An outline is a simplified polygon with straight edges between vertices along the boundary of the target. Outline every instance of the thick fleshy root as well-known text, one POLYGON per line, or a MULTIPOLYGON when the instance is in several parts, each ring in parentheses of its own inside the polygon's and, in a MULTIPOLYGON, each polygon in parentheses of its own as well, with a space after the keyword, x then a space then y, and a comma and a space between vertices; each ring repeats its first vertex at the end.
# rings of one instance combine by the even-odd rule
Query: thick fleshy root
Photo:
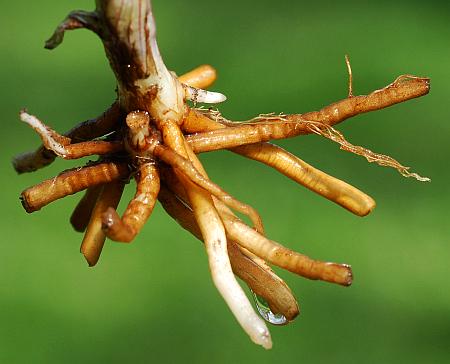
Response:
MULTIPOLYGON (((286 283, 276 275, 264 261, 258 259, 254 256, 247 256, 236 243, 228 238, 228 253, 233 271, 238 277, 245 281, 252 291, 266 300, 273 312, 280 313, 286 317, 288 321, 292 321, 299 313, 299 308, 295 298, 286 283)), ((163 186, 159 195, 159 200, 166 211, 172 217, 185 229, 202 241, 202 236, 199 228, 195 220, 192 210, 183 199, 167 187, 163 186)))
MULTIPOLYGON (((375 207, 375 201, 369 196, 350 185, 333 177, 328 175, 308 164, 302 160, 279 147, 273 144, 261 142, 257 143, 244 145, 230 149, 233 152, 265 164, 275 169, 289 178, 315 192, 347 209, 358 216, 364 216, 371 212, 375 207)), ((203 115, 194 110, 191 110, 182 127, 186 133, 200 133, 225 128, 226 126, 203 115)), ((196 149, 195 142, 188 137, 187 140, 194 150, 196 149)))
POLYGON ((91 30, 100 37, 117 80, 118 99, 105 113, 94 119, 81 123, 63 135, 58 134, 34 116, 22 110, 20 119, 31 126, 40 136, 43 144, 35 151, 18 156, 12 161, 18 173, 29 172, 49 165, 58 156, 67 160, 96 155, 100 159, 77 169, 66 171, 23 192, 21 198, 26 212, 33 212, 62 197, 87 190, 72 214, 71 223, 76 231, 86 232, 80 249, 90 266, 97 264, 107 236, 114 241, 131 242, 151 215, 157 198, 169 214, 183 227, 205 243, 213 282, 241 326, 253 341, 267 349, 272 346, 270 334, 264 321, 256 314, 234 275, 246 282, 256 297, 262 297, 267 303, 263 313, 258 303, 258 311, 269 322, 283 324, 293 320, 299 313, 298 304, 290 289, 270 268, 267 262, 310 279, 317 279, 346 286, 352 283, 352 271, 349 265, 318 261, 289 249, 265 237, 260 216, 251 206, 237 200, 211 181, 195 153, 226 149, 274 168, 291 179, 359 216, 365 216, 375 208, 374 200, 354 187, 317 169, 268 141, 315 133, 337 142, 343 149, 366 157, 368 161, 395 168, 405 176, 427 181, 391 158, 351 144, 332 125, 362 113, 378 110, 428 93, 430 86, 429 79, 408 75, 401 76, 384 88, 362 96, 353 95, 353 77, 348 56, 346 62, 349 75, 348 97, 316 111, 291 115, 262 115, 245 122, 231 122, 212 109, 193 109, 186 102, 222 103, 226 98, 223 94, 204 90, 216 80, 216 71, 210 66, 204 65, 178 78, 166 68, 156 42, 156 28, 150 1, 97 0, 94 12, 74 11, 61 23, 46 44, 49 49, 57 47, 63 40, 65 31, 83 28, 91 30), (120 218, 116 210, 125 185, 133 176, 136 181, 136 193, 120 218), (247 225, 234 214, 230 208, 246 215, 252 220, 254 228, 247 225), (271 317, 280 316, 283 320, 271 321, 271 317))
POLYGON ((64 197, 84 190, 88 188, 128 178, 129 172, 128 165, 124 163, 106 162, 102 162, 80 168, 66 171, 51 179, 45 181, 22 192, 21 197, 22 204, 27 212, 31 213, 39 210, 43 207, 56 200, 64 197))
MULTIPOLYGON (((179 170, 175 168, 175 174, 183 186, 192 207, 195 218, 203 238, 208 256, 209 264, 213 282, 241 326, 255 343, 259 344, 268 349, 272 346, 270 334, 264 322, 258 317, 244 293, 234 277, 227 251, 227 241, 224 226, 214 205, 211 193, 198 186, 179 170)), ((191 161, 203 176, 207 178, 198 160, 185 142, 179 126, 173 122, 167 121, 156 126, 161 130, 164 143, 181 156, 191 161)))
POLYGON ((152 212, 156 202, 160 187, 160 180, 158 171, 154 163, 145 163, 140 166, 136 176, 137 183, 136 194, 127 207, 121 219, 113 207, 108 208, 102 217, 102 224, 105 235, 112 240, 122 242, 131 242, 142 228, 150 216, 152 212))
POLYGON ((98 198, 104 186, 99 185, 101 186, 91 187, 87 189, 85 194, 79 202, 75 208, 70 218, 70 222, 75 231, 80 232, 84 232, 88 224, 94 208, 98 198))
POLYGON ((116 208, 121 198, 124 186, 123 182, 119 181, 108 184, 103 187, 101 191, 91 215, 81 246, 80 251, 84 256, 90 267, 96 265, 98 261, 103 248, 106 237, 102 229, 102 217, 108 208, 116 208))

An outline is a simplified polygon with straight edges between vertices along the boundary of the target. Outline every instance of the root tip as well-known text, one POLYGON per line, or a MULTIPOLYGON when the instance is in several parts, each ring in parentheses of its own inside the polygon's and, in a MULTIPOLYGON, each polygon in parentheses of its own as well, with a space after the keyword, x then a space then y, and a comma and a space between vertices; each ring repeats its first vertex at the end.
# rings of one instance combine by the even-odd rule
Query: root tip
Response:
POLYGON ((19 197, 20 200, 23 207, 27 213, 31 213, 37 211, 35 208, 33 208, 29 205, 27 197, 26 198, 25 193, 22 193, 19 197))
POLYGON ((360 212, 358 215, 361 217, 364 217, 368 215, 374 210, 376 206, 376 201, 369 197, 364 207, 360 212))
POLYGON ((347 269, 345 281, 343 284, 345 286, 350 286, 353 282, 353 273, 352 269, 350 265, 344 264, 343 266, 347 269))
POLYGON ((269 332, 267 329, 267 331, 261 334, 261 336, 259 336, 255 342, 256 343, 259 345, 261 345, 264 349, 269 350, 273 347, 271 346, 273 346, 271 337, 269 332))
POLYGON ((81 250, 81 252, 83 255, 85 259, 88 264, 88 267, 91 268, 95 266, 98 263, 99 257, 94 258, 90 256, 90 255, 85 252, 81 250))

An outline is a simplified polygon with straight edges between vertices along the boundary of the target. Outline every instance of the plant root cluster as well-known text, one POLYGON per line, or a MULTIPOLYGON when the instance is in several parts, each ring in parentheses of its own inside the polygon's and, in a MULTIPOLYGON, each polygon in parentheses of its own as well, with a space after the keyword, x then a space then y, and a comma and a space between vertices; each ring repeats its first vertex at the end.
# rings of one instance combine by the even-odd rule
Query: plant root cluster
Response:
MULTIPOLYGON (((324 136, 340 144, 343 149, 362 155, 372 162, 393 167, 406 176, 424 180, 393 159, 352 145, 332 125, 359 114, 384 108, 429 93, 429 79, 409 75, 401 76, 387 86, 364 96, 353 96, 351 67, 346 57, 350 77, 348 97, 317 111, 293 115, 261 115, 247 122, 231 122, 212 109, 192 108, 186 101, 217 103, 225 99, 219 94, 203 90, 214 82, 217 72, 210 66, 204 65, 180 77, 157 68, 159 89, 148 87, 152 94, 133 94, 127 86, 131 76, 125 77, 108 47, 110 43, 126 48, 120 30, 114 30, 108 22, 108 1, 99 1, 96 12, 73 12, 60 26, 47 44, 52 49, 61 42, 65 30, 86 27, 101 36, 119 83, 118 98, 109 109, 97 118, 79 124, 62 136, 23 109, 19 117, 39 134, 43 143, 37 150, 17 156, 12 163, 18 173, 31 172, 50 164, 56 158, 75 159, 87 156, 98 156, 97 160, 81 167, 63 172, 22 192, 21 199, 26 212, 37 211, 56 200, 81 191, 86 191, 70 218, 73 229, 85 234, 80 248, 90 267, 97 264, 106 239, 126 243, 133 241, 151 215, 157 201, 185 229, 204 242, 214 283, 240 324, 253 341, 267 348, 271 348, 270 334, 263 320, 256 314, 234 276, 241 278, 255 294, 265 300, 272 314, 285 316, 284 324, 291 321, 300 313, 297 301, 286 283, 274 273, 269 264, 277 266, 306 278, 349 286, 353 278, 351 266, 312 259, 269 239, 265 234, 261 218, 255 209, 226 192, 209 178, 196 154, 211 151, 225 149, 267 165, 307 188, 336 203, 358 216, 365 216, 375 208, 374 200, 356 188, 317 169, 269 141, 313 133, 324 136), (116 210, 125 185, 132 179, 136 181, 136 193, 120 217, 116 210), (174 106, 165 109, 163 86, 173 91, 174 106), (246 224, 235 212, 247 215, 252 225, 246 224), (182 99, 175 100, 181 93, 182 99)), ((147 41, 155 59, 159 57, 152 32, 146 32, 147 41)), ((133 81, 146 85, 138 71, 134 70, 133 81)), ((140 63, 130 56, 130 65, 140 63)), ((148 27, 155 26, 151 17, 148 27)), ((147 13, 151 15, 151 8, 144 8, 147 13)))

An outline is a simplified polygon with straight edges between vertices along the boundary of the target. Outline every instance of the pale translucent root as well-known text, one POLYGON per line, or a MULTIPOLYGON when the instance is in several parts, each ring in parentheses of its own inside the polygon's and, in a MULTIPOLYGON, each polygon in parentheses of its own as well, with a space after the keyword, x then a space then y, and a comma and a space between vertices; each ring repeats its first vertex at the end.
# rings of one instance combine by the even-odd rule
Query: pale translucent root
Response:
MULTIPOLYGON (((213 220, 206 216, 203 216, 200 221, 197 214, 199 212, 193 204, 195 214, 204 239, 209 261, 210 268, 214 283, 243 329, 250 337, 252 341, 266 349, 271 349, 272 343, 270 333, 264 321, 257 315, 234 275, 232 270, 227 248, 227 243, 225 229, 211 197, 206 191, 201 191, 202 197, 207 196, 207 202, 209 206, 209 211, 214 219, 217 229, 214 233, 209 226, 213 220), (202 228, 202 222, 206 224, 202 228)), ((208 178, 206 172, 198 159, 189 146, 185 142, 185 148, 187 156, 204 177, 208 178)))
MULTIPOLYGON (((266 349, 271 349, 272 343, 270 333, 264 321, 257 315, 245 294, 234 276, 228 254, 225 229, 215 205, 217 198, 213 198, 209 197, 209 203, 211 207, 211 211, 214 211, 215 217, 220 220, 222 244, 220 246, 213 243, 209 247, 205 238, 204 240, 208 255, 210 264, 210 268, 214 282, 240 324, 250 337, 252 341, 266 349), (218 258, 222 259, 219 261, 215 260, 218 258), (233 286, 233 291, 229 290, 233 286), (213 265, 215 266, 213 271, 213 265)), ((205 178, 209 178, 201 163, 188 144, 185 142, 184 146, 188 157, 194 166, 205 178)), ((202 229, 203 238, 205 234, 202 229)), ((208 219, 204 220, 208 223, 208 219)))
POLYGON ((191 101, 195 103, 204 103, 215 104, 220 103, 226 101, 226 96, 220 93, 216 92, 208 91, 186 85, 183 85, 185 91, 185 95, 186 99, 191 101))
MULTIPOLYGON (((190 198, 194 208, 194 213, 202 233, 208 257, 211 274, 215 285, 239 323, 250 337, 252 341, 269 350, 272 346, 271 337, 268 329, 265 323, 255 312, 248 299, 236 279, 232 271, 231 264, 228 257, 227 244, 224 227, 208 193, 203 191, 199 193, 196 191, 196 198, 190 198)), ((197 191, 200 190, 196 185, 197 191)))
MULTIPOLYGON (((257 315, 248 299, 233 274, 227 251, 227 243, 224 226, 208 192, 195 184, 181 172, 174 170, 188 195, 194 214, 203 237, 208 256, 209 264, 213 281, 218 290, 241 326, 253 341, 267 349, 273 347, 269 331, 263 320, 257 315)), ((178 126, 172 123, 163 129, 163 138, 167 145, 183 157, 191 160, 195 167, 204 172, 200 162, 186 143, 178 126)))
MULTIPOLYGON (((283 280, 276 275, 264 261, 244 248, 240 247, 234 242, 228 239, 228 253, 232 267, 234 273, 245 282, 254 293, 266 300, 272 312, 276 314, 280 313, 285 316, 288 321, 292 321, 299 313, 299 308, 297 302, 290 289, 283 280)), ((166 212, 183 228, 191 233, 200 240, 203 241, 201 233, 184 190, 176 177, 173 173, 167 173, 167 168, 162 174, 166 186, 162 185, 158 198, 166 212), (180 191, 179 195, 176 191, 180 191)))

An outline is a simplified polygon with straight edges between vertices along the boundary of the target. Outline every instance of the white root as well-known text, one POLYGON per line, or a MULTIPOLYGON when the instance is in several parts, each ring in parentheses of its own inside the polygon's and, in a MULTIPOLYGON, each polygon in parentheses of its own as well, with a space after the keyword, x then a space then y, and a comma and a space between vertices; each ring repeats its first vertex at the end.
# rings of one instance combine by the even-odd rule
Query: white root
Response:
POLYGON ((238 283, 232 271, 227 249, 227 241, 223 224, 212 202, 210 197, 206 192, 198 193, 199 189, 197 187, 196 196, 192 201, 196 218, 202 233, 209 261, 209 265, 213 281, 215 285, 239 323, 244 330, 256 344, 262 345, 266 349, 272 348, 272 343, 269 331, 265 323, 255 312, 247 297, 238 283))
POLYGON ((40 136, 43 142, 44 146, 48 149, 52 150, 57 155, 64 158, 68 154, 64 146, 60 143, 55 140, 52 135, 54 132, 35 116, 27 113, 26 111, 22 110, 19 115, 21 120, 27 124, 35 130, 40 136))
POLYGON ((186 99, 191 101, 195 103, 204 103, 215 104, 220 103, 226 101, 226 96, 220 93, 216 92, 208 91, 183 84, 186 99))
MULTIPOLYGON (((204 190, 190 182, 191 188, 186 189, 193 208, 194 214, 202 234, 208 256, 210 269, 213 281, 217 288, 241 326, 251 339, 255 343, 262 346, 266 349, 270 349, 272 344, 270 333, 264 321, 257 315, 247 297, 238 283, 232 271, 228 253, 226 235, 224 226, 218 211, 215 205, 216 198, 212 197, 204 190)), ((206 172, 197 157, 189 146, 185 142, 185 149, 186 155, 191 161, 195 168, 206 178, 208 178, 206 172)))

